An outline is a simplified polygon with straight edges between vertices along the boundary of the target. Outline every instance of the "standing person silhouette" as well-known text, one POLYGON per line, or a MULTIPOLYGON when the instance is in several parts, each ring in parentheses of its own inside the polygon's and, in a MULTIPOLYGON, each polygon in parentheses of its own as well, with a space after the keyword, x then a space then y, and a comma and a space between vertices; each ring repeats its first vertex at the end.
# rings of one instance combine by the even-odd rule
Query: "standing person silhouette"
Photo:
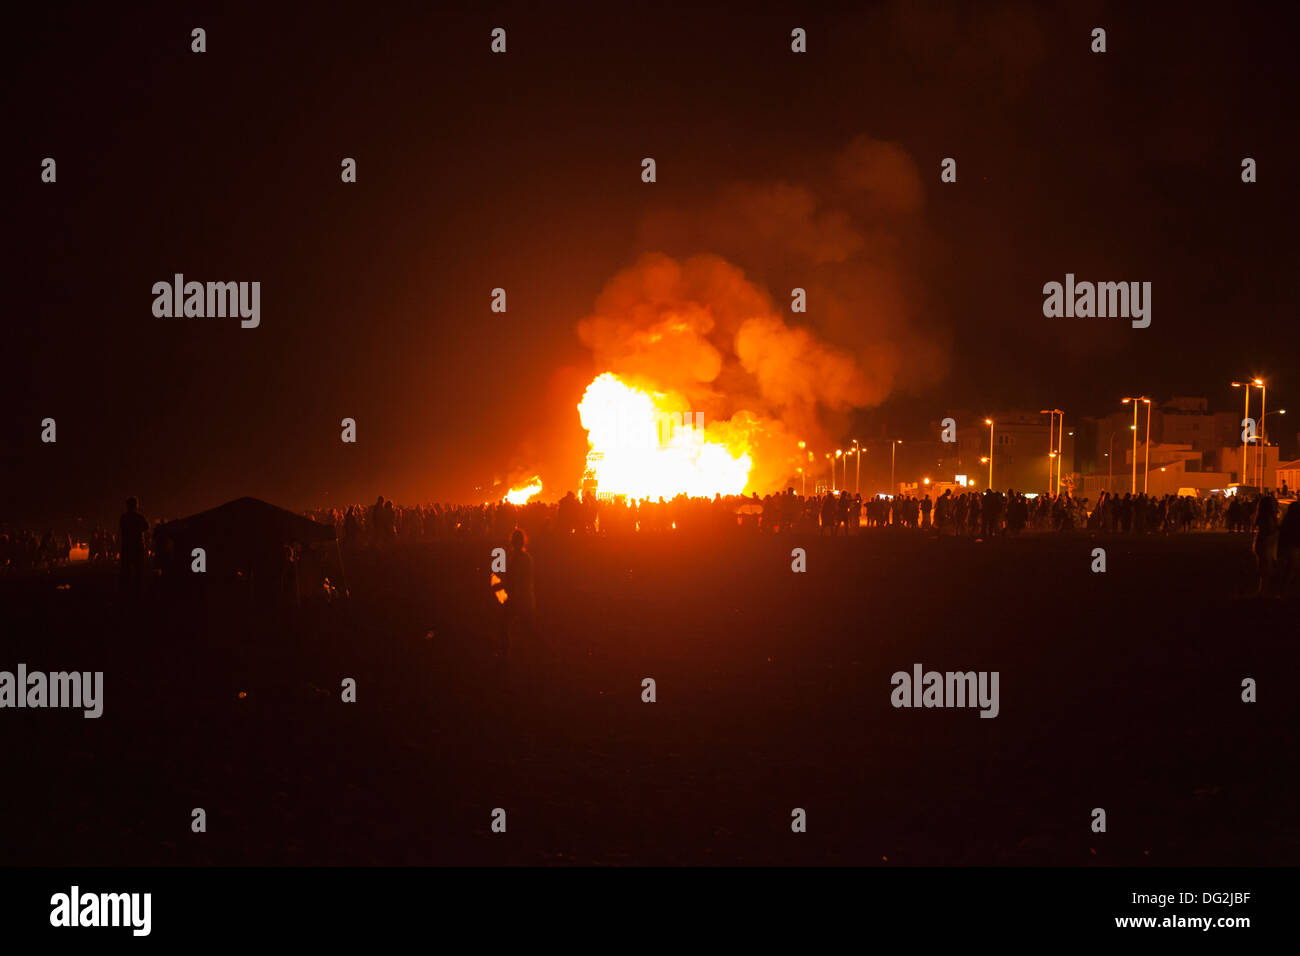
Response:
POLYGON ((145 552, 144 534, 149 530, 148 520, 138 511, 138 500, 134 495, 126 499, 126 510, 120 519, 120 544, 121 552, 120 567, 122 591, 137 599, 141 592, 143 576, 145 552))
POLYGON ((1278 539, 1279 564, 1278 593, 1284 595, 1290 594, 1296 582, 1300 580, 1300 502, 1292 502, 1287 509, 1280 523, 1278 539))
POLYGON ((506 560, 506 567, 499 588, 504 589, 507 596, 502 608, 503 613, 501 641, 503 662, 508 664, 512 644, 518 645, 521 639, 527 639, 531 648, 536 612, 532 555, 527 549, 527 535, 521 528, 516 527, 511 536, 511 548, 506 560))
POLYGON ((1259 498, 1255 526, 1256 535, 1254 545, 1254 551, 1257 559, 1259 582, 1256 593, 1261 596, 1268 596, 1272 591, 1274 575, 1278 558, 1280 528, 1277 499, 1265 488, 1263 495, 1259 498))

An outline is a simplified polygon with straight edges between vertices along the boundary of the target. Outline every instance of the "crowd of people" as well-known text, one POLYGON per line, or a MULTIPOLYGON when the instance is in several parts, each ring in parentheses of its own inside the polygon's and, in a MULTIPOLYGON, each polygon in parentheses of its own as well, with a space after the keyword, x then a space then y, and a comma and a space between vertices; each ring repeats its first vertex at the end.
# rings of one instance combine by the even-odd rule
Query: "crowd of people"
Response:
POLYGON ((1271 490, 1255 496, 1183 496, 1101 492, 1095 502, 1071 494, 1035 495, 990 490, 898 497, 840 494, 797 495, 792 488, 783 493, 765 496, 676 497, 638 500, 579 498, 570 491, 559 502, 516 505, 505 500, 473 506, 427 505, 404 508, 381 496, 374 506, 310 511, 310 518, 341 528, 340 538, 346 548, 384 547, 443 538, 487 538, 507 541, 520 526, 545 535, 621 535, 745 531, 762 534, 854 535, 896 529, 981 538, 1028 533, 1067 533, 1076 531, 1108 535, 1175 535, 1207 530, 1252 535, 1261 591, 1275 587, 1279 592, 1300 576, 1300 507, 1282 508, 1271 490))
MULTIPOLYGON (((1084 531, 1103 534, 1170 535, 1204 530, 1254 535, 1254 549, 1261 562, 1281 560, 1287 566, 1300 560, 1300 507, 1281 508, 1278 497, 1267 490, 1257 496, 1178 496, 1101 492, 1095 503, 1067 492, 1057 495, 945 490, 941 495, 863 496, 846 492, 803 496, 791 488, 780 494, 631 500, 576 496, 572 491, 557 502, 534 501, 519 506, 505 500, 475 505, 436 504, 401 506, 381 495, 374 505, 308 510, 306 516, 334 527, 344 549, 384 548, 443 539, 509 539, 518 526, 541 535, 621 535, 735 531, 772 534, 853 535, 895 529, 929 532, 941 536, 990 537, 1031 533, 1084 531)), ((116 534, 98 526, 85 536, 84 546, 90 563, 118 563, 134 583, 152 550, 150 525, 131 498, 116 534)), ((55 568, 68 564, 75 542, 69 533, 20 531, 0 534, 0 569, 11 573, 55 568)))
POLYGON ((20 529, 10 533, 0 533, 0 568, 16 572, 55 568, 68 564, 73 546, 71 536, 66 533, 56 535, 52 530, 46 530, 42 536, 29 529, 20 529))
POLYGON ((846 492, 803 496, 791 490, 771 495, 657 498, 636 500, 579 498, 571 492, 557 502, 516 505, 504 500, 478 505, 433 504, 402 507, 381 496, 374 505, 309 511, 306 516, 338 528, 341 542, 354 548, 449 538, 507 537, 516 525, 525 524, 538 533, 588 534, 657 533, 711 529, 746 529, 763 533, 811 533, 849 535, 876 529, 930 530, 938 534, 985 537, 1026 532, 1063 532, 1083 530, 1113 534, 1176 534, 1200 531, 1255 532, 1262 503, 1278 499, 1268 492, 1252 498, 1101 493, 1095 502, 1063 492, 1059 495, 1035 495, 987 490, 919 496, 863 496, 846 492))
POLYGON ((493 504, 467 505, 437 504, 398 506, 393 500, 380 496, 374 505, 353 505, 342 508, 319 508, 306 511, 306 516, 320 523, 334 526, 341 544, 350 549, 381 547, 443 539, 492 537, 506 539, 525 513, 536 518, 548 507, 539 503, 517 506, 504 501, 493 504))
POLYGON ((70 564, 74 550, 84 550, 89 563, 93 565, 114 565, 121 559, 121 537, 117 534, 97 525, 87 533, 82 533, 75 539, 71 532, 46 529, 42 534, 30 529, 18 529, 11 532, 0 531, 0 570, 15 572, 56 569, 70 564))

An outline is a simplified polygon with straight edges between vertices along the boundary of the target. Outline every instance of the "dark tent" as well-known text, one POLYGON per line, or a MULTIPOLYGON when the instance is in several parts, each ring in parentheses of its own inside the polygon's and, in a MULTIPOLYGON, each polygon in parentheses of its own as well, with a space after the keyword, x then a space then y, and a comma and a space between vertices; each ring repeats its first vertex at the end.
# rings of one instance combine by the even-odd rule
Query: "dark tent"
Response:
POLYGON ((203 512, 159 525, 154 530, 155 542, 160 535, 177 542, 199 537, 209 540, 254 543, 270 541, 282 545, 306 545, 336 540, 333 525, 325 525, 252 497, 243 497, 203 512))
POLYGON ((225 579, 231 575, 277 579, 281 587, 290 573, 297 580, 299 559, 316 545, 335 545, 333 550, 338 558, 335 528, 254 498, 244 497, 196 514, 158 525, 153 529, 154 551, 165 576, 190 571, 193 549, 203 548, 208 579, 225 579))

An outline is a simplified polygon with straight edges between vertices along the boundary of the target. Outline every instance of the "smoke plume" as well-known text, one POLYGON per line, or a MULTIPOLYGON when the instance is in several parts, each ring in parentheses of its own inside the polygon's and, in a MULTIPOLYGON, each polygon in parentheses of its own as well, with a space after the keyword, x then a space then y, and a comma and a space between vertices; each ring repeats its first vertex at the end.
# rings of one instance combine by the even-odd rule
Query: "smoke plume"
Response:
POLYGON ((799 458, 798 441, 824 447, 846 423, 849 410, 878 404, 901 383, 918 388, 939 379, 946 369, 945 339, 926 322, 924 288, 919 277, 926 231, 920 218, 925 196, 915 163, 899 145, 859 137, 824 165, 815 182, 732 183, 713 199, 691 207, 659 209, 644 221, 640 238, 650 251, 608 281, 577 330, 600 371, 611 371, 640 387, 680 395, 694 411, 702 411, 718 438, 744 429, 755 461, 750 487, 763 492, 790 481, 799 458), (791 289, 806 290, 807 312, 791 311, 791 289))

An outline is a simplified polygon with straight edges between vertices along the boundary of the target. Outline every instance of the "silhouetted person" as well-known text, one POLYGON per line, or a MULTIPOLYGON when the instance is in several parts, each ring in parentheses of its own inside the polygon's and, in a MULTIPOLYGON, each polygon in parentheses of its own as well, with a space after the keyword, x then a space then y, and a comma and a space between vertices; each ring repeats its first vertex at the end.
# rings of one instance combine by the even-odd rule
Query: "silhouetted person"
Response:
POLYGON ((384 504, 383 519, 383 532, 385 543, 392 543, 395 539, 397 531, 397 521, 395 508, 392 500, 388 499, 384 504))
POLYGON ((134 495, 126 499, 126 510, 120 519, 121 581, 123 591, 137 598, 141 592, 144 568, 145 550, 144 534, 149 530, 148 520, 138 511, 138 500, 134 495))
POLYGON ((1289 594, 1294 586, 1300 579, 1300 501, 1290 503, 1281 522, 1278 540, 1279 573, 1278 577, 1279 593, 1289 594))
POLYGON ((511 536, 511 548, 507 557, 505 571, 501 576, 507 599, 503 606, 503 659, 508 662, 512 643, 518 645, 520 638, 532 638, 536 607, 535 598, 532 554, 527 550, 527 536, 522 529, 516 527, 511 536))
POLYGON ((934 504, 934 522, 941 534, 946 533, 952 513, 953 503, 951 489, 946 489, 934 504))
POLYGON ((1259 588, 1257 593, 1264 595, 1271 589, 1274 572, 1278 557, 1280 525, 1278 519, 1278 500, 1266 491, 1259 499, 1255 523, 1256 536, 1254 548, 1258 563, 1259 575, 1259 588))

